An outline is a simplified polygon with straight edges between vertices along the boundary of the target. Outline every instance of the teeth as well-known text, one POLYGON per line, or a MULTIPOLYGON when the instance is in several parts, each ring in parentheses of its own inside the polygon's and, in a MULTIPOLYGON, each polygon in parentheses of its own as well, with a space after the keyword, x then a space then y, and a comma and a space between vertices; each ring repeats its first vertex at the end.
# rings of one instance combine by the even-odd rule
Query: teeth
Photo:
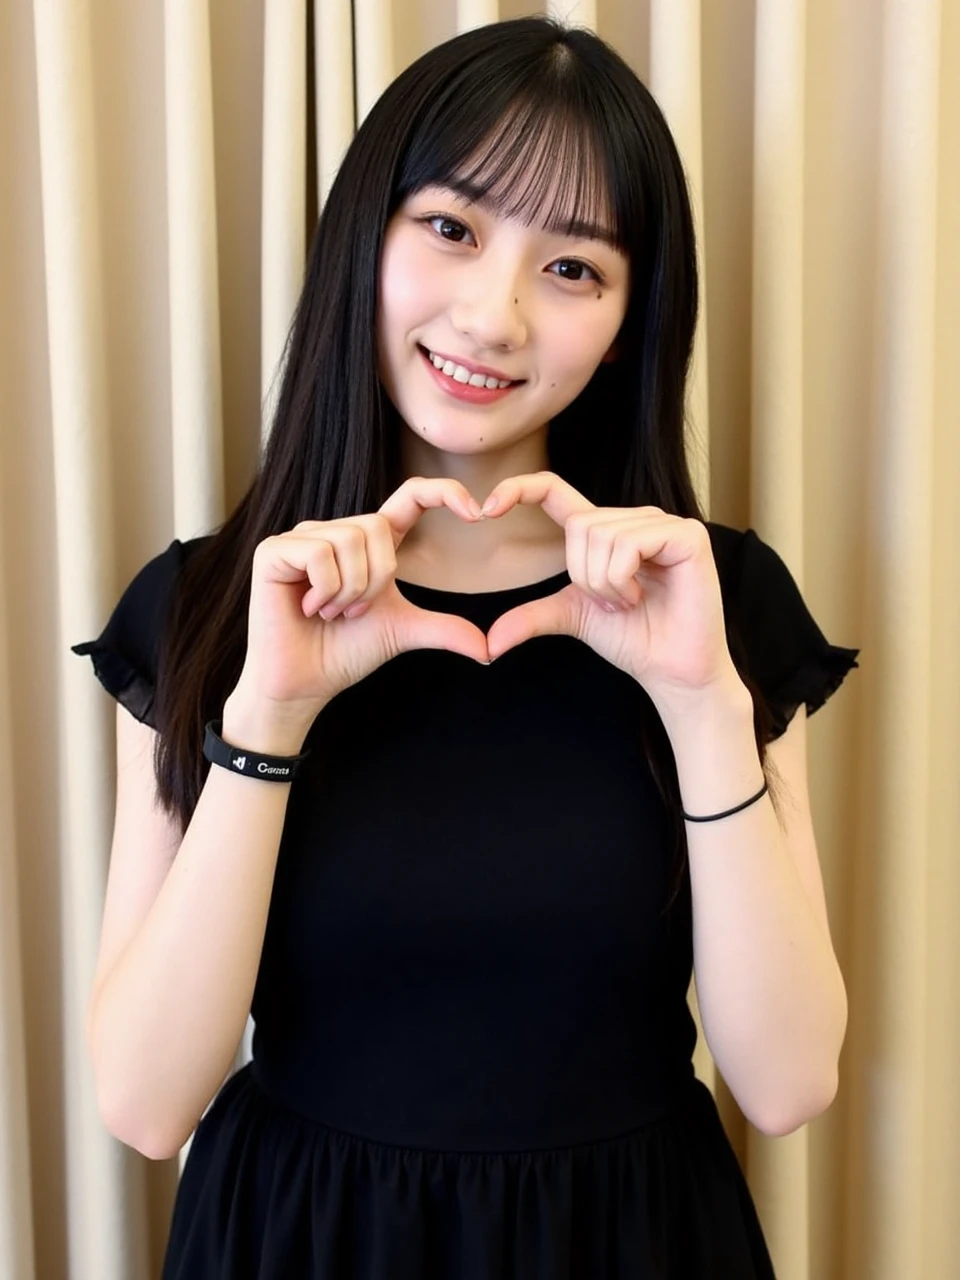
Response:
POLYGON ((455 363, 450 360, 444 360, 431 352, 429 356, 431 361, 437 369, 461 384, 468 384, 475 387, 498 388, 504 388, 510 385, 510 380, 499 380, 491 376, 486 376, 478 373, 472 374, 463 366, 455 363))

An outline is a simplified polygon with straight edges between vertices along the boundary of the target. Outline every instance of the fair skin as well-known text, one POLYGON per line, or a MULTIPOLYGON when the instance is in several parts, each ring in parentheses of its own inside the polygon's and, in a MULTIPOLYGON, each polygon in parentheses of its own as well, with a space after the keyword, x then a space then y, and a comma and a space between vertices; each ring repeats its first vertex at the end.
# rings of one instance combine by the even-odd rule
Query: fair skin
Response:
MULTIPOLYGON (((615 358, 615 342, 629 299, 629 260, 601 239, 552 233, 537 220, 527 226, 446 188, 428 187, 407 197, 387 226, 381 266, 378 323, 381 380, 402 420, 401 457, 403 479, 414 475, 457 478, 481 503, 502 479, 548 468, 547 435, 550 420, 577 397, 604 359, 615 358), (421 347, 466 366, 483 365, 522 383, 491 404, 468 403, 445 390, 432 373, 421 347)), ((555 573, 564 568, 564 533, 538 506, 518 505, 500 519, 468 524, 443 507, 427 511, 398 551, 398 577, 409 567, 419 581, 426 565, 438 576, 457 569, 467 591, 480 570, 495 575, 525 561, 555 573)))
MULTIPOLYGON (((550 418, 575 398, 604 358, 613 357, 630 290, 627 260, 598 238, 580 244, 499 216, 450 192, 427 189, 411 197, 390 221, 381 268, 379 324, 380 376, 406 427, 401 440, 403 475, 452 476, 482 504, 494 490, 501 503, 494 516, 473 525, 441 507, 424 513, 416 536, 397 549, 398 578, 459 590, 486 590, 541 579, 568 567, 572 585, 551 598, 521 605, 497 619, 487 637, 493 660, 535 635, 573 635, 642 683, 661 713, 672 747, 686 813, 715 814, 754 794, 764 778, 753 733, 753 704, 726 651, 716 569, 703 526, 652 508, 597 508, 548 469, 547 430, 550 418), (522 383, 490 404, 466 403, 443 387, 419 347, 522 383), (581 272, 558 266, 572 256, 597 269, 604 283, 556 278, 581 272), (490 565, 518 576, 477 586, 477 570, 490 565), (528 569, 539 549, 540 571, 528 569)), ((846 1027, 846 992, 831 940, 806 782, 806 723, 803 708, 768 752, 781 777, 782 816, 767 797, 720 822, 687 824, 694 928, 694 963, 705 1034, 719 1068, 748 1119, 767 1134, 785 1134, 825 1110, 837 1089, 837 1062, 846 1027)))

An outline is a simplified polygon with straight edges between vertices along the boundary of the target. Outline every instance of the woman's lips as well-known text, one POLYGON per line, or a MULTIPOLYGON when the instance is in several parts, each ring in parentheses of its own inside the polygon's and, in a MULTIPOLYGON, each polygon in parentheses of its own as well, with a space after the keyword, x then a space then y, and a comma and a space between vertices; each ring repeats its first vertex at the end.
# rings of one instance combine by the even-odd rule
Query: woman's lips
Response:
POLYGON ((436 368, 425 348, 417 346, 422 358, 435 383, 450 396, 468 403, 485 404, 501 399, 522 383, 516 382, 504 388, 496 387, 492 388, 472 386, 468 384, 458 382, 451 376, 445 374, 436 368))

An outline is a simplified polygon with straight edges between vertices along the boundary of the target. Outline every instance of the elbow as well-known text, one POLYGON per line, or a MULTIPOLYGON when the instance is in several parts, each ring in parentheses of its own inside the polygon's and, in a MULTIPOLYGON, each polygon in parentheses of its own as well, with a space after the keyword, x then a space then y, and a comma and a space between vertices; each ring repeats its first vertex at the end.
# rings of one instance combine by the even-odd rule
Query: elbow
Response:
POLYGON ((129 1123, 127 1118, 119 1117, 107 1109, 100 1103, 99 1108, 101 1121, 108 1132, 116 1139, 148 1159, 155 1161, 164 1161, 172 1158, 178 1154, 182 1144, 173 1142, 167 1136, 150 1132, 129 1123))
POLYGON ((145 1132, 134 1133, 127 1137, 113 1131, 115 1136, 149 1160, 156 1161, 166 1161, 177 1156, 183 1144, 178 1141, 171 1141, 168 1136, 145 1132))
POLYGON ((176 1158, 183 1144, 171 1144, 167 1142, 154 1143, 150 1140, 136 1145, 135 1149, 148 1159, 155 1161, 164 1161, 176 1158))
POLYGON ((837 998, 831 1007, 833 1014, 828 1025, 824 1027, 819 1052, 812 1052, 801 1068, 798 1057, 792 1055, 794 1072, 787 1071, 762 1100, 755 1100, 751 1111, 744 1110, 745 1117, 761 1132, 770 1137, 785 1137, 826 1112, 835 1100, 839 1085, 839 1061, 847 1027, 848 1009, 845 986, 837 968, 838 983, 837 998))
POLYGON ((86 1047, 88 1056, 93 1068, 98 1115, 105 1129, 116 1139, 145 1157, 155 1161, 168 1160, 177 1155, 187 1139, 179 1141, 155 1130, 147 1130, 133 1118, 130 1098, 121 1105, 112 1094, 108 1094, 103 1083, 103 1070, 101 1065, 93 1006, 91 1002, 86 1021, 86 1047))
POLYGON ((835 1065, 832 1070, 824 1073, 821 1079, 803 1089, 782 1090, 759 1105, 744 1107, 744 1114, 751 1124, 767 1137, 785 1137, 827 1111, 835 1099, 838 1088, 838 1071, 835 1065))
POLYGON ((106 1097, 97 1081, 97 1108, 100 1120, 105 1129, 116 1139, 149 1159, 157 1161, 167 1160, 178 1154, 182 1144, 171 1140, 168 1136, 147 1129, 132 1116, 130 1105, 118 1106, 116 1100, 106 1097))

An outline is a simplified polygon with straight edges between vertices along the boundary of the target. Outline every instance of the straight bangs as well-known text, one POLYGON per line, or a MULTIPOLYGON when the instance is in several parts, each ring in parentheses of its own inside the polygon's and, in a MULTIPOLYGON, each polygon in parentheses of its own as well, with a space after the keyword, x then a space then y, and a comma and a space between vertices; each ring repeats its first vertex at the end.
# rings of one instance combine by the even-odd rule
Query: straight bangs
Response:
POLYGON ((599 238, 628 255, 631 247, 630 219, 617 178, 619 146, 602 122, 609 117, 609 87, 590 85, 592 72, 562 46, 553 46, 532 68, 527 54, 516 68, 502 62, 485 67, 482 60, 467 64, 429 108, 413 134, 399 170, 392 207, 426 186, 447 186, 471 202, 487 204, 498 214, 564 236, 599 238))

